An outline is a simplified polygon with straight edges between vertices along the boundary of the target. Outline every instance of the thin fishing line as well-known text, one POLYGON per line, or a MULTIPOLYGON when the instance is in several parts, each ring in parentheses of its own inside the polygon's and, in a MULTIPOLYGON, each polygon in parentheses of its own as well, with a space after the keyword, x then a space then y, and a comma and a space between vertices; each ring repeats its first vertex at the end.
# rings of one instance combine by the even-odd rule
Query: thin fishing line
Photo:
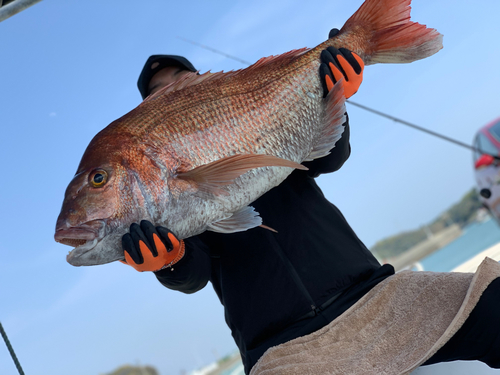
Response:
POLYGON ((229 58, 249 66, 251 63, 249 62, 234 56, 227 54, 223 52, 210 47, 194 41, 187 39, 183 37, 177 36, 177 38, 184 41, 208 50, 217 54, 222 55, 229 58))
POLYGON ((380 116, 408 126, 421 131, 450 142, 468 149, 474 151, 481 151, 470 145, 438 133, 419 126, 406 121, 387 114, 357 103, 350 100, 345 100, 349 103, 360 108, 372 113, 376 114, 380 116))
POLYGON ((457 145, 465 148, 474 152, 480 153, 482 155, 488 155, 492 157, 496 160, 500 160, 500 156, 491 154, 481 150, 475 147, 447 136, 441 134, 419 126, 409 122, 390 115, 385 113, 357 103, 350 100, 345 100, 350 104, 365 110, 372 113, 391 120, 398 123, 405 125, 428 134, 439 138, 457 145))
MULTIPOLYGON (((416 130, 418 130, 465 148, 472 151, 491 156, 497 160, 500 160, 500 156, 490 154, 463 142, 456 140, 452 138, 430 130, 411 123, 407 121, 398 118, 385 113, 357 103, 350 100, 346 100, 346 102, 360 108, 372 113, 410 127, 416 130)), ((237 57, 230 55, 218 50, 200 43, 178 36, 177 38, 189 43, 195 45, 239 62, 250 66, 251 63, 237 57)))
POLYGON ((4 329, 0 321, 0 333, 2 336, 6 344, 10 354, 13 360, 20 375, 25 375, 17 358, 4 329))

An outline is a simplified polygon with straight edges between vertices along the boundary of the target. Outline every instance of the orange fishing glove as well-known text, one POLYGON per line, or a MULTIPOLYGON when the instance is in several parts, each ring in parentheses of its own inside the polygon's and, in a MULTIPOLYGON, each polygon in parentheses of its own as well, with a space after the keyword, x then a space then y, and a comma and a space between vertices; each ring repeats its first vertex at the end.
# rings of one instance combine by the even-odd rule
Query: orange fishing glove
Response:
POLYGON ((122 263, 129 265, 141 272, 148 271, 158 271, 165 268, 171 267, 184 257, 185 249, 184 241, 178 240, 174 234, 166 228, 162 227, 154 227, 151 222, 144 220, 138 225, 133 223, 130 228, 130 233, 125 234, 122 238, 122 246, 124 250, 125 259, 122 263))
POLYGON ((344 78, 344 97, 349 98, 356 93, 363 79, 363 74, 364 64, 361 58, 356 54, 344 48, 337 49, 333 47, 329 47, 321 52, 320 78, 323 85, 324 95, 325 98, 336 82, 343 78, 344 78))

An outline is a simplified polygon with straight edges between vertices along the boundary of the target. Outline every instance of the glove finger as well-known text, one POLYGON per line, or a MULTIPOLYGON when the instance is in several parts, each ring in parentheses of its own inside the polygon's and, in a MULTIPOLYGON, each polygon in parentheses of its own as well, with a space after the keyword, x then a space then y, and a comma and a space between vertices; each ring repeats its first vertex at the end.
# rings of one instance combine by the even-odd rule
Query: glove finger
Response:
POLYGON ((320 68, 320 80, 322 84, 323 90, 323 97, 326 97, 330 91, 334 86, 333 78, 331 74, 331 72, 327 65, 325 63, 321 63, 320 68))
POLYGON ((331 50, 334 54, 337 53, 338 55, 338 50, 335 49, 331 47, 329 47, 326 49, 321 51, 320 57, 320 61, 328 66, 332 64, 338 68, 339 66, 337 62, 334 58, 334 56, 331 52, 331 50))
POLYGON ((344 76, 347 82, 352 81, 356 78, 357 74, 356 74, 354 69, 350 63, 346 60, 344 56, 339 54, 337 57, 338 60, 340 65, 343 70, 344 74, 344 76))
POLYGON ((144 260, 148 253, 154 255, 152 247, 141 228, 137 223, 133 223, 130 228, 130 234, 134 243, 135 247, 140 254, 141 258, 144 260))
POLYGON ((125 259, 124 263, 122 260, 122 263, 129 265, 135 268, 139 265, 139 264, 135 262, 135 261, 125 249, 124 251, 124 255, 125 259))
POLYGON ((166 243, 167 241, 162 240, 162 238, 156 233, 154 233, 153 236, 153 240, 157 249, 158 249, 158 253, 164 253, 172 251, 171 245, 169 241, 168 242, 168 246, 166 243))
POLYGON ((142 254, 138 250, 135 245, 132 236, 128 233, 122 236, 122 247, 124 250, 125 259, 128 264, 132 264, 131 261, 136 264, 142 264, 143 262, 142 254), (127 258, 127 254, 129 258, 128 260, 127 258))
POLYGON ((345 76, 345 73, 340 69, 336 66, 335 66, 331 63, 330 62, 329 66, 334 78, 334 83, 336 83, 342 79, 344 79, 345 81, 349 81, 348 80, 345 76))
POLYGON ((340 48, 339 51, 342 55, 352 67, 354 69, 355 73, 359 75, 362 72, 364 65, 361 58, 356 54, 349 50, 345 48, 340 48))
POLYGON ((175 247, 179 245, 179 241, 176 237, 171 231, 164 227, 156 227, 157 231, 164 243, 167 249, 167 252, 171 252, 174 248, 175 247))
POLYGON ((344 70, 339 62, 338 57, 340 54, 339 50, 333 47, 329 47, 320 54, 321 61, 327 64, 331 70, 334 77, 334 84, 338 81, 343 78, 347 81, 347 77, 344 70))
POLYGON ((180 242, 181 242, 171 231, 168 235, 168 237, 173 246, 173 248, 179 248, 180 246, 180 242))
POLYGON ((361 72, 357 74, 362 74, 363 70, 365 65, 364 62, 361 57, 357 54, 353 52, 352 53, 353 57, 354 57, 360 66, 361 68, 361 72))
POLYGON ((155 239, 158 235, 154 226, 152 223, 146 220, 142 220, 140 224, 141 229, 147 240, 151 252, 155 257, 158 256, 158 253, 161 252, 164 247, 162 243, 161 246, 157 246, 155 239))
POLYGON ((332 38, 338 34, 339 33, 339 29, 335 28, 334 28, 330 30, 329 34, 328 39, 332 38))
POLYGON ((342 69, 342 65, 340 65, 340 63, 338 59, 338 56, 342 56, 342 55, 338 49, 334 47, 328 47, 326 50, 331 56, 332 57, 330 61, 329 59, 329 63, 332 63, 333 61, 333 65, 342 73, 344 79, 346 78, 344 70, 342 69))
POLYGON ((159 258, 153 254, 153 250, 141 240, 140 239, 139 244, 139 245, 143 259, 144 259, 144 265, 150 264, 156 262, 154 261, 159 258))
MULTIPOLYGON (((330 46, 327 50, 323 50, 320 55, 321 62, 325 64, 329 67, 330 71, 329 75, 332 80, 334 84, 342 78, 344 78, 340 69, 341 69, 340 65, 338 63, 334 58, 333 54, 329 52, 330 46)), ((337 49, 332 48, 333 53, 338 53, 337 49)))
POLYGON ((338 49, 342 53, 336 56, 337 60, 344 71, 346 78, 347 83, 344 87, 344 94, 345 98, 349 98, 357 92, 363 80, 363 69, 364 65, 362 62, 361 58, 345 48, 338 49), (356 70, 360 72, 358 74, 356 70))
POLYGON ((168 239, 168 237, 164 238, 158 233, 158 229, 163 227, 155 228, 153 224, 149 221, 143 220, 140 225, 142 230, 151 246, 153 255, 157 256, 160 254, 171 251, 172 245, 168 239))
POLYGON ((160 269, 164 264, 164 260, 157 257, 153 257, 150 251, 145 251, 146 256, 145 257, 144 262, 140 264, 136 264, 127 251, 124 251, 125 262, 121 262, 133 267, 136 270, 140 272, 152 271, 156 271, 160 269))

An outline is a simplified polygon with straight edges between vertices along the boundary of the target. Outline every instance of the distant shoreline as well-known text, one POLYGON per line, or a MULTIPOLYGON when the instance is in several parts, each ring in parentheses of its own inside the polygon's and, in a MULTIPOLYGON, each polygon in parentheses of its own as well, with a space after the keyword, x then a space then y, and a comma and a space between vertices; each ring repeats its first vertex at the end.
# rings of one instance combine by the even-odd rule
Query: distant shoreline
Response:
MULTIPOLYGON (((420 244, 425 248, 427 248, 425 244, 430 239, 448 228, 456 225, 461 228, 475 220, 477 216, 478 210, 482 208, 482 204, 479 199, 478 192, 473 188, 463 196, 461 200, 442 213, 439 217, 429 223, 417 229, 397 234, 386 238, 379 241, 370 249, 378 259, 386 260, 391 259, 397 259, 409 250, 416 251, 414 248, 420 244)), ((451 229, 453 233, 457 229, 451 229)))

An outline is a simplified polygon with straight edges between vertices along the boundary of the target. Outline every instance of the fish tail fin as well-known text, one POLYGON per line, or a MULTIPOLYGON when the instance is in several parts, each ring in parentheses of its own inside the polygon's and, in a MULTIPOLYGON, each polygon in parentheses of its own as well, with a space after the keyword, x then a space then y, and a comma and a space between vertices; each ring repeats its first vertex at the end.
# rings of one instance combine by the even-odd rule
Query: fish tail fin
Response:
POLYGON ((428 57, 442 49, 442 35, 434 29, 428 28, 424 25, 410 21, 411 0, 366 0, 362 5, 348 20, 337 35, 339 38, 343 33, 347 39, 349 33, 354 33, 366 41, 365 45, 361 46, 359 53, 366 65, 378 63, 407 63, 428 57))

